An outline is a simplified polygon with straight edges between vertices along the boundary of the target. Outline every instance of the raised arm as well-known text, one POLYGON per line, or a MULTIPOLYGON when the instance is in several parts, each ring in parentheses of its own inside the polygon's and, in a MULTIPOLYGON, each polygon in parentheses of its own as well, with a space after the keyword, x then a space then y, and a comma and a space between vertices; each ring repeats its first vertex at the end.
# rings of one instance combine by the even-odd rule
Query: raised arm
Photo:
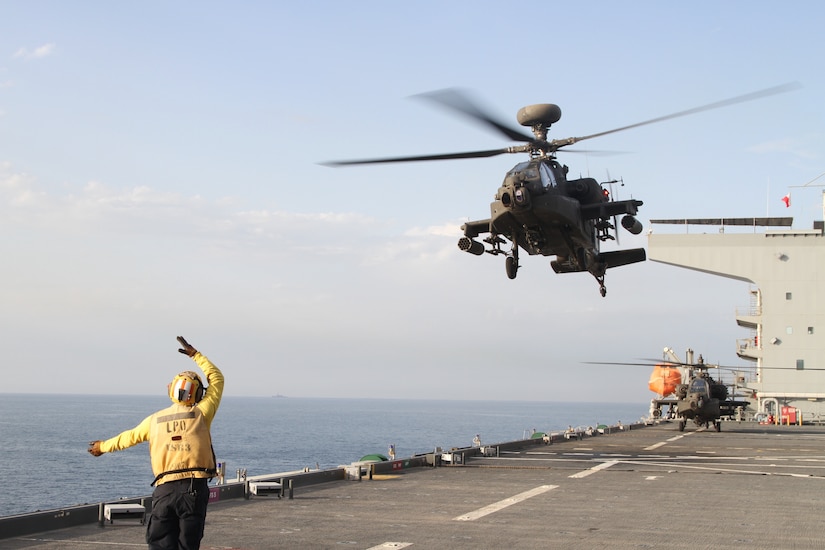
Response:
POLYGON ((219 407, 221 401, 224 388, 224 378, 222 373, 218 367, 213 364, 210 360, 187 342, 182 336, 178 336, 178 340, 182 347, 179 352, 189 356, 196 362, 204 374, 208 388, 205 393, 203 398, 197 405, 210 425, 219 407))

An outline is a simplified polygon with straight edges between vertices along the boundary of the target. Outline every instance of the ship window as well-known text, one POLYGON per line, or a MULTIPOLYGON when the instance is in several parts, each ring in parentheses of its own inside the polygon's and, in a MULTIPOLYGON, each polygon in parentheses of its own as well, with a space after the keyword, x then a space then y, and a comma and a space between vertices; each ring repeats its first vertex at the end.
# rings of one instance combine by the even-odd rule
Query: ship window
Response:
POLYGON ((793 327, 789 326, 787 326, 786 329, 786 334, 790 335, 793 334, 793 327))
POLYGON ((814 327, 810 326, 807 329, 807 331, 809 335, 813 335, 814 333, 814 327))
POLYGON ((792 300, 792 293, 790 292, 786 292, 785 297, 785 299, 789 301, 792 300))
POLYGON ((804 370, 804 360, 802 359, 797 359, 796 362, 796 370, 804 370))

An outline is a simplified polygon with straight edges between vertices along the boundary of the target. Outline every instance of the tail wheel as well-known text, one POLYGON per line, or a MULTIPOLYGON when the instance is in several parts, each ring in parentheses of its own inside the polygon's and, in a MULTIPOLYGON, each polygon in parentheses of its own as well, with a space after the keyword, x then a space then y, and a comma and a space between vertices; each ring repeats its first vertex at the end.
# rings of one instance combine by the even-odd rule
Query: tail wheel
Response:
POLYGON ((600 293, 602 297, 605 297, 607 292, 606 288, 604 284, 604 277, 603 275, 599 277, 596 277, 596 279, 599 284, 600 288, 600 293))

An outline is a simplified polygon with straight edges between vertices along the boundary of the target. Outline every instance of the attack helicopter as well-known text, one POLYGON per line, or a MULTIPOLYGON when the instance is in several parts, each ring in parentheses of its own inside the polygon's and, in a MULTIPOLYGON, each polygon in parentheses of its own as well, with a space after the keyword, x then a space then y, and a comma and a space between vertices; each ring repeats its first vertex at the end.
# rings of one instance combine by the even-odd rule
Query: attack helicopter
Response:
POLYGON ((688 420, 693 421, 696 426, 708 428, 712 425, 717 432, 721 431, 721 418, 741 417, 741 413, 750 405, 749 401, 737 399, 729 390, 728 385, 710 376, 709 369, 731 369, 735 367, 723 367, 706 363, 701 354, 694 363, 694 352, 688 348, 685 362, 680 361, 670 348, 665 347, 665 360, 655 360, 655 364, 645 363, 606 363, 618 365, 654 366, 649 383, 649 388, 660 396, 651 401, 651 417, 662 418, 662 408, 667 408, 666 418, 677 418, 679 431, 684 431, 688 420))
POLYGON ((580 137, 548 140, 548 130, 561 119, 561 110, 556 104, 539 104, 522 107, 515 116, 520 125, 531 128, 533 136, 498 121, 469 99, 466 93, 452 88, 417 96, 470 118, 508 138, 524 144, 499 149, 454 153, 324 162, 328 166, 339 166, 491 157, 509 153, 524 153, 529 157, 508 171, 490 206, 490 218, 466 222, 461 228, 464 234, 457 243, 460 250, 479 256, 485 253, 504 256, 506 273, 509 279, 515 279, 519 269, 519 249, 531 255, 555 256, 550 265, 556 273, 588 272, 596 279, 602 297, 606 296, 605 273, 607 269, 644 261, 646 257, 644 247, 602 252, 599 246, 606 241, 618 240, 617 217, 622 215, 621 226, 635 236, 644 229, 636 215, 643 202, 639 200, 614 200, 604 185, 589 177, 568 179, 569 168, 557 161, 556 154, 564 148, 582 141, 645 125, 788 91, 796 85, 782 85, 637 123, 580 137))
POLYGON ((661 416, 661 407, 666 405, 675 410, 675 414, 678 419, 679 431, 684 431, 688 420, 692 420, 696 426, 708 428, 712 425, 717 432, 721 431, 721 417, 735 417, 737 410, 742 411, 751 404, 747 401, 730 398, 730 393, 727 385, 710 376, 708 369, 720 367, 706 364, 701 354, 693 364, 693 350, 688 350, 688 361, 684 363, 668 363, 664 364, 664 369, 679 367, 684 368, 687 372, 686 382, 677 384, 674 390, 675 400, 659 399, 652 402, 655 406, 654 417, 657 410, 661 416))

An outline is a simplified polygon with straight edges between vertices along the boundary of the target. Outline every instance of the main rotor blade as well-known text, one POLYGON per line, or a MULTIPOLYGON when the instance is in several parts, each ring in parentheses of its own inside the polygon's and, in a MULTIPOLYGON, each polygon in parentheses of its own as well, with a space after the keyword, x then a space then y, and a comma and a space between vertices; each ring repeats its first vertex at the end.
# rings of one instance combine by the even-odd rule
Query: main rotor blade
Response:
POLYGON ((523 142, 532 142, 536 139, 528 134, 513 128, 497 120, 481 108, 470 99, 467 93, 455 88, 449 88, 441 90, 419 94, 412 97, 425 99, 469 117, 491 128, 512 140, 523 142))
POLYGON ((416 156, 353 160, 343 161, 332 161, 320 163, 326 166, 341 166, 408 162, 421 161, 463 159, 472 158, 486 158, 508 153, 522 152, 519 147, 508 147, 508 148, 480 151, 416 156))
POLYGON ((660 361, 656 363, 642 363, 620 362, 583 362, 583 364, 598 365, 628 366, 643 366, 647 367, 664 366, 681 366, 680 364, 676 364, 668 361, 660 361))
POLYGON ((574 137, 561 140, 554 140, 550 143, 557 149, 581 141, 663 121, 732 105, 762 98, 799 89, 802 85, 797 82, 793 82, 742 95, 693 108, 633 124, 581 137, 574 137))
MULTIPOLYGON (((797 371, 792 367, 781 367, 765 366, 759 367, 755 366, 733 366, 719 365, 707 363, 701 364, 695 363, 691 364, 658 359, 651 359, 649 363, 613 362, 583 362, 583 364, 602 365, 629 366, 638 366, 651 367, 660 366, 673 368, 678 367, 682 368, 707 369, 716 369, 734 371, 738 371, 771 370, 778 370, 797 371)), ((805 368, 806 371, 825 371, 825 368, 805 368)))

